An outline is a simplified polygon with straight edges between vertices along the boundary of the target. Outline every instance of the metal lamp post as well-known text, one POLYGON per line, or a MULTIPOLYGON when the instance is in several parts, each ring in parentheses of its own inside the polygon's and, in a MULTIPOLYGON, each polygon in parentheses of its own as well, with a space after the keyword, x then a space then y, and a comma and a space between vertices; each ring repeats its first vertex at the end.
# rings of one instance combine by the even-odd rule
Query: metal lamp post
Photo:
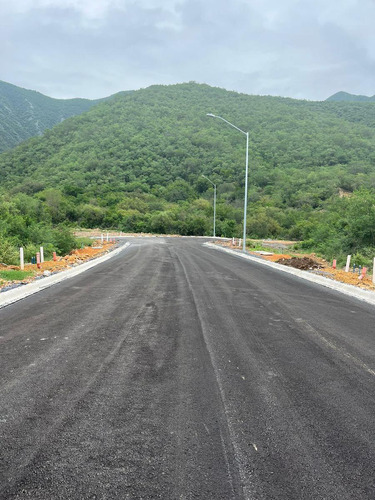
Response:
POLYGON ((213 237, 217 236, 216 235, 216 184, 215 184, 206 176, 202 174, 202 178, 203 177, 211 183, 214 187, 214 214, 213 231, 213 237))
POLYGON ((248 160, 249 138, 249 133, 244 131, 225 119, 220 116, 215 115, 211 113, 207 113, 207 116, 220 119, 226 123, 242 133, 246 136, 246 157, 245 180, 245 187, 244 210, 243 234, 243 252, 247 251, 246 250, 246 226, 247 206, 248 184, 248 160))

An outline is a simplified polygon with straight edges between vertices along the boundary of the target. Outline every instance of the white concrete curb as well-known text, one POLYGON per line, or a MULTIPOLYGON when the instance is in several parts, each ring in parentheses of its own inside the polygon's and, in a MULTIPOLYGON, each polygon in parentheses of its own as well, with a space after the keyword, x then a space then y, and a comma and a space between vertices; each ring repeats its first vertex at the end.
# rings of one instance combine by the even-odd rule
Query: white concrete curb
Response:
POLYGON ((371 291, 360 289, 352 285, 338 282, 325 277, 313 274, 297 269, 292 268, 246 254, 208 242, 203 244, 204 246, 228 253, 240 258, 255 262, 262 265, 276 269, 283 272, 288 273, 303 279, 326 287, 366 302, 372 305, 375 305, 375 293, 371 291))
POLYGON ((6 292, 0 293, 0 309, 24 298, 72 277, 76 276, 97 265, 117 255, 128 247, 131 243, 127 242, 126 244, 100 257, 91 260, 75 267, 41 279, 6 292))

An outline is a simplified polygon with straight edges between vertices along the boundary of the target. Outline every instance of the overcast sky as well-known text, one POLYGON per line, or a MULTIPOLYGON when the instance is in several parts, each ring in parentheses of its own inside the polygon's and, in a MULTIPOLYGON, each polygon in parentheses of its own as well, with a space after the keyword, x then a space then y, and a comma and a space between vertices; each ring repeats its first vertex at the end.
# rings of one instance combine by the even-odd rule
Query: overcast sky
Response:
POLYGON ((276 95, 315 100, 323 100, 339 90, 368 95, 375 95, 375 0, 11 0, 0 0, 0 79, 57 98, 85 97, 98 98, 123 90, 144 88, 150 85, 195 81, 251 94, 276 95))

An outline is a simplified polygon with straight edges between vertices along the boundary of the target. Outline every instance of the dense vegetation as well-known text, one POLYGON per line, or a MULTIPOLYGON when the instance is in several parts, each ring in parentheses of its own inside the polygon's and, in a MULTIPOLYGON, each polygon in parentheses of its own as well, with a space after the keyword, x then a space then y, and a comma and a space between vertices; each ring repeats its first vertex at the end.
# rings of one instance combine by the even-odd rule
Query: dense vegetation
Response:
POLYGON ((0 152, 10 149, 25 140, 31 137, 41 135, 47 129, 51 128, 55 125, 72 116, 78 115, 86 111, 103 100, 73 99, 62 100, 48 97, 38 92, 24 89, 8 83, 0 81, 0 152))
MULTIPOLYGON (((193 83, 170 86, 155 86, 99 104, 86 113, 67 120, 45 133, 0 156, 2 191, 0 198, 0 241, 11 249, 21 244, 33 246, 47 240, 53 244, 65 230, 66 225, 109 228, 138 232, 176 233, 189 235, 210 234, 212 230, 212 186, 201 174, 208 176, 218 186, 217 235, 240 236, 243 213, 245 152, 246 137, 220 120, 206 117, 207 112, 222 116, 250 134, 249 202, 247 232, 250 237, 290 238, 303 241, 303 248, 314 249, 327 256, 338 258, 347 252, 356 253, 358 261, 375 256, 375 103, 311 102, 272 97, 249 96, 193 83)), ((0 246, 0 261, 6 257, 0 246)))

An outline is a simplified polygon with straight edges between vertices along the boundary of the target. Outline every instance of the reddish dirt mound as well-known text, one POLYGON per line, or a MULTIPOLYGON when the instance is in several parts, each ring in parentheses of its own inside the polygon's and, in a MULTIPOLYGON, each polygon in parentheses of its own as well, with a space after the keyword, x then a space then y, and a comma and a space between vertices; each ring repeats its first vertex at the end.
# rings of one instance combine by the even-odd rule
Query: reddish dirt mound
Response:
POLYGON ((319 263, 312 259, 308 257, 293 257, 289 259, 282 258, 277 261, 279 263, 287 266, 296 268, 302 270, 304 270, 321 269, 322 267, 319 263))

